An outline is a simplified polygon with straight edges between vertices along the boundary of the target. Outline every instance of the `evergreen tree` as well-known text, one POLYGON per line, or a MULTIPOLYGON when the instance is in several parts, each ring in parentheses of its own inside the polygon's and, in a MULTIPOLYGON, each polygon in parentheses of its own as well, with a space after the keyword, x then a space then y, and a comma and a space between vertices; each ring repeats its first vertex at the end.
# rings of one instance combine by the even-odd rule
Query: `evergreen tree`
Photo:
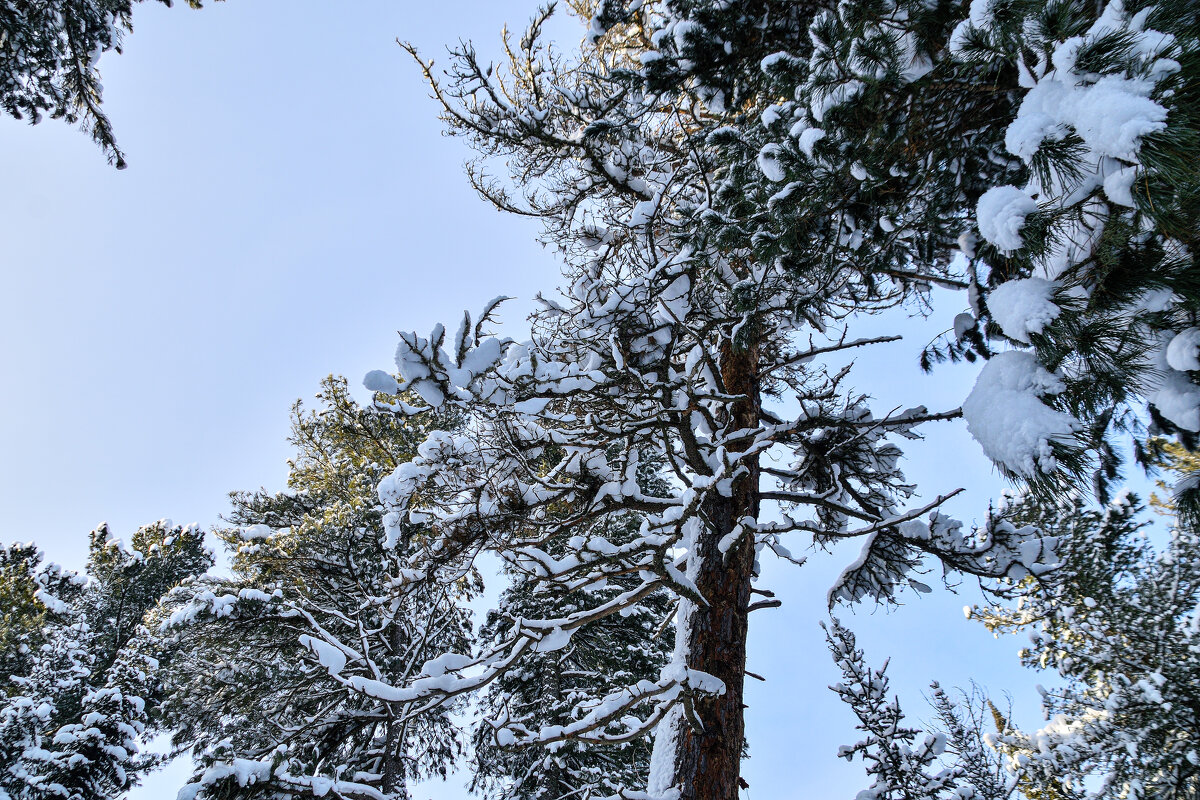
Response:
POLYGON ((47 616, 51 613, 50 606, 58 607, 58 598, 71 597, 76 593, 75 585, 79 577, 53 564, 43 564, 44 555, 33 543, 25 544, 12 544, 0 550, 0 676, 27 675, 32 668, 32 661, 49 631, 47 616))
POLYGON ((343 378, 325 379, 314 412, 295 404, 291 440, 296 449, 285 492, 235 492, 230 520, 236 527, 219 532, 230 554, 233 577, 206 577, 177 591, 159 623, 169 664, 163 727, 173 730, 178 752, 192 750, 201 764, 181 797, 319 797, 331 792, 344 798, 405 798, 408 781, 445 773, 464 750, 450 705, 426 710, 418 699, 381 688, 423 671, 434 674, 467 658, 442 653, 469 651, 469 615, 459 604, 480 588, 470 570, 444 585, 422 585, 405 594, 396 593, 406 552, 429 534, 417 525, 403 528, 393 548, 384 548, 376 483, 413 456, 426 434, 455 425, 452 415, 413 421, 380 409, 360 407, 349 395, 343 378))
MULTIPOLYGON (((120 52, 123 33, 132 31, 132 5, 143 0, 13 0, 0 7, 0 108, 15 119, 28 119, 31 124, 39 123, 45 114, 72 124, 79 122, 118 169, 126 167, 124 156, 117 145, 111 123, 101 109, 102 93, 98 61, 102 53, 112 50, 120 52)), ((189 7, 200 8, 201 0, 187 0, 189 7)), ((169 7, 173 0, 157 0, 169 7)))
POLYGON ((830 687, 850 708, 858 719, 857 728, 867 737, 853 745, 840 747, 839 756, 850 761, 859 756, 873 780, 871 787, 857 795, 858 800, 1007 800, 1015 794, 1018 784, 1005 769, 998 754, 980 732, 980 718, 962 715, 959 708, 936 683, 931 685, 933 706, 943 730, 930 733, 903 725, 905 718, 897 698, 888 699, 891 684, 886 674, 887 664, 877 669, 869 668, 852 632, 835 619, 825 628, 827 642, 843 681, 830 687))
MULTIPOLYGON (((540 11, 520 40, 506 40, 506 63, 482 61, 468 44, 455 49, 445 80, 423 64, 452 132, 468 136, 487 161, 473 168, 476 187, 500 208, 539 218, 566 263, 561 295, 541 297, 531 340, 501 340, 483 331, 495 302, 486 308, 479 322, 467 317, 454 335, 439 325, 429 337, 403 333, 396 361, 401 381, 378 371, 367 376, 368 387, 390 393, 410 390, 419 399, 401 409, 411 416, 451 409, 470 416, 466 433, 434 435, 380 486, 386 525, 428 524, 434 536, 407 559, 413 584, 453 579, 488 550, 545 586, 577 589, 626 574, 639 582, 613 599, 561 617, 520 618, 503 638, 435 683, 418 674, 393 690, 419 693, 432 702, 482 688, 538 647, 562 647, 591 626, 664 590, 678 600, 675 651, 657 681, 636 683, 598 698, 578 698, 569 723, 535 729, 495 719, 500 746, 552 746, 569 739, 589 744, 626 740, 658 727, 647 790, 652 796, 727 800, 736 796, 744 737, 743 690, 748 612, 772 603, 753 599, 757 557, 792 557, 786 539, 822 544, 861 537, 864 553, 840 577, 829 596, 833 600, 888 599, 908 583, 908 574, 927 554, 952 568, 983 575, 1022 574, 1037 568, 1042 548, 1014 527, 969 532, 936 511, 945 495, 913 508, 895 439, 916 437, 916 425, 958 415, 920 408, 874 416, 865 399, 846 385, 848 370, 827 368, 821 359, 831 353, 882 343, 895 337, 856 339, 850 335, 854 315, 918 299, 949 258, 911 263, 903 246, 868 262, 842 259, 849 242, 841 215, 816 210, 812 228, 802 238, 805 260, 761 256, 753 234, 707 224, 732 166, 722 157, 725 139, 757 121, 744 117, 757 95, 736 103, 692 78, 656 82, 656 64, 698 30, 675 15, 685 3, 604 3, 591 18, 594 36, 577 62, 546 45, 540 36, 550 9, 540 11), (643 492, 636 480, 639 461, 646 452, 665 464, 673 489, 665 498, 643 492), (621 546, 598 534, 579 533, 632 512, 643 516, 637 537, 621 546), (509 180, 490 179, 485 165, 505 162, 509 180)), ((745 30, 721 29, 719 50, 737 57, 738 76, 762 69, 756 50, 739 50, 732 43, 777 33, 808 53, 815 9, 790 4, 781 15, 753 15, 759 4, 705 3, 705 8, 748 6, 745 30)))
POLYGON ((1004 511, 1009 517, 1032 522, 1057 538, 1064 566, 1040 579, 993 585, 998 601, 971 613, 994 631, 1028 633, 1031 644, 1020 652, 1024 665, 1058 673, 1066 683, 1042 693, 1049 723, 1034 733, 1004 725, 993 743, 1010 757, 1012 770, 1023 778, 1028 796, 1183 800, 1200 794, 1200 626, 1200 538, 1189 525, 1174 526, 1165 546, 1157 552, 1151 545, 1136 497, 1126 491, 1100 510, 1087 509, 1078 498, 1050 508, 1028 495, 1017 496, 1004 511))
POLYGON ((4 676, 4 696, 0 711, 0 796, 21 800, 94 800, 119 797, 137 782, 139 772, 155 764, 155 759, 139 754, 138 745, 159 700, 156 660, 142 646, 145 615, 173 585, 210 567, 211 557, 203 545, 203 533, 195 527, 182 528, 163 521, 137 530, 127 551, 103 525, 91 533, 87 573, 79 576, 41 563, 41 554, 31 547, 9 547, 7 567, 19 564, 22 574, 6 569, 5 595, 24 598, 15 626, 6 620, 5 637, 17 643, 17 658, 5 657, 18 670, 4 676))

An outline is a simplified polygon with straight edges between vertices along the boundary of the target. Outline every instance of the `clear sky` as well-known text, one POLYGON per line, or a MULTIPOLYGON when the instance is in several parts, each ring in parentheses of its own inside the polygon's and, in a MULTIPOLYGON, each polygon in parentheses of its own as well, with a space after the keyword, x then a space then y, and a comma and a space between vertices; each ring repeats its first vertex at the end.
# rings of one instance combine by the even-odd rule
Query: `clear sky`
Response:
MULTIPOLYGON (((229 490, 284 485, 289 406, 332 371, 358 381, 368 369, 390 367, 398 329, 426 330, 502 293, 520 298, 504 315, 518 336, 529 297, 556 284, 556 265, 526 221, 502 216, 474 196, 461 173, 465 144, 445 137, 415 67, 394 42, 399 35, 438 57, 443 44, 469 38, 494 53, 503 21, 520 28, 534 8, 517 0, 302 2, 298 0, 229 0, 198 11, 139 4, 124 54, 104 56, 105 105, 131 166, 116 172, 84 134, 52 120, 34 128, 0 118, 0 216, 4 242, 0 304, 0 539, 38 541, 54 561, 81 568, 89 529, 106 519, 121 536, 160 516, 211 527, 226 510, 229 490)), ((814 554, 804 569, 766 566, 786 605, 752 618, 750 668, 769 680, 749 685, 749 798, 851 797, 866 784, 860 767, 833 758, 839 744, 856 741, 849 714, 824 687, 837 678, 817 628, 831 579, 854 553, 814 554)), ((937 590, 891 614, 865 608, 849 618, 875 662, 891 655, 893 680, 914 720, 931 716, 920 692, 930 679, 965 687, 973 677, 995 691, 1012 690, 1028 724, 1036 719, 1035 676, 1016 668, 1017 639, 994 642, 981 626, 965 622, 960 608, 974 597, 937 590)), ((973 382, 973 367, 943 368, 932 377, 919 374, 915 354, 959 311, 954 297, 936 319, 905 324, 906 341, 859 354, 858 385, 887 407, 923 403, 940 410, 958 406, 973 382)), ((979 521, 1002 485, 959 423, 947 423, 912 450, 909 472, 927 498, 961 485, 969 489, 952 510, 966 521, 979 521)), ((416 791, 415 800, 465 799, 461 775, 416 791)), ((139 800, 174 797, 178 767, 133 794, 139 800)))

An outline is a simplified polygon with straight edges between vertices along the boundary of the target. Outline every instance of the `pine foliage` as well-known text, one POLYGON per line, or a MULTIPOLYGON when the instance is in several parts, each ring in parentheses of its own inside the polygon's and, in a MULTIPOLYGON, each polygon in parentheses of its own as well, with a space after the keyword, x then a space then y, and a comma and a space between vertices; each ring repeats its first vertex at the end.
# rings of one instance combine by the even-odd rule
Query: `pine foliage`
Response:
MULTIPOLYGON (((494 800, 546 800, 566 796, 585 799, 610 796, 625 787, 641 784, 649 769, 650 745, 642 738, 603 744, 566 740, 548 748, 505 749, 498 745, 495 726, 518 724, 526 731, 571 723, 574 711, 587 713, 587 706, 577 707, 577 700, 605 696, 628 684, 655 680, 669 659, 674 630, 663 622, 669 618, 669 600, 662 592, 623 613, 613 614, 590 626, 586 636, 573 637, 567 648, 531 652, 489 686, 483 702, 485 721, 478 725, 474 736, 475 752, 472 789, 494 800)), ((606 586, 573 591, 547 586, 517 573, 512 586, 503 593, 497 610, 490 612, 479 636, 483 646, 503 641, 510 633, 515 620, 533 617, 568 617, 590 606, 610 602, 637 584, 629 578, 615 577, 606 586)), ((641 519, 634 515, 614 522, 625 530, 594 531, 619 547, 635 537, 641 519)))
POLYGON ((1010 758, 1010 768, 1023 779, 1028 796, 1184 800, 1200 793, 1200 630, 1200 538, 1189 525, 1176 526, 1161 549, 1152 547, 1140 502, 1130 493, 1122 493, 1101 510, 1091 510, 1077 499, 1049 508, 1025 494, 1014 499, 1004 513, 1036 525, 1059 538, 1063 566, 1040 580, 995 585, 998 602, 972 613, 993 631, 1028 633, 1030 644, 1020 654, 1026 667, 1056 672, 1064 681, 1060 687, 1042 691, 1048 722, 1041 730, 1025 732, 1005 725, 993 743, 1010 758))
POLYGON ((853 745, 840 747, 838 756, 850 761, 860 757, 873 784, 858 794, 858 800, 1006 800, 1014 795, 1018 783, 1006 772, 997 753, 980 733, 979 719, 973 716, 963 717, 958 707, 936 683, 931 685, 933 706, 943 729, 932 733, 904 725, 905 717, 895 696, 889 699, 890 685, 885 664, 879 668, 869 667, 853 633, 834 618, 826 628, 826 640, 843 680, 830 688, 851 708, 865 737, 853 745))
MULTIPOLYGON (((144 0, 11 0, 0 7, 0 108, 13 118, 36 124, 46 115, 72 124, 79 123, 102 149, 110 162, 120 169, 126 166, 124 155, 117 145, 112 125, 101 108, 103 91, 97 62, 104 52, 112 50, 120 53, 123 34, 131 31, 133 4, 144 0)), ((187 0, 189 7, 200 8, 201 0, 187 0)), ((169 7, 173 0, 157 0, 169 7)))

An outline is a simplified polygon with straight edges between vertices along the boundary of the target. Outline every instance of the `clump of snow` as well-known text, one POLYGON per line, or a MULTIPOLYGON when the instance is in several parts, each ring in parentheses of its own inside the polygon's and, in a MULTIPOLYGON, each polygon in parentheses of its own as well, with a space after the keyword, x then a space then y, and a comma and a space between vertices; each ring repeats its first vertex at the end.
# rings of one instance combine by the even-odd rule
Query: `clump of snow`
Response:
POLYGON ((238 532, 240 538, 244 541, 254 541, 267 539, 275 533, 274 529, 264 524, 257 524, 240 528, 238 532))
POLYGON ((826 136, 825 131, 819 128, 808 127, 801 131, 798 138, 798 145, 802 152, 809 158, 813 158, 813 149, 816 143, 826 136))
POLYGON ((959 235, 957 242, 960 250, 967 259, 975 259, 975 248, 977 244, 977 237, 973 230, 968 229, 959 235))
POLYGON ((536 652, 551 652, 560 650, 569 645, 574 629, 564 629, 556 626, 555 628, 534 644, 532 649, 536 652))
POLYGON ((1180 332, 1172 338, 1166 349, 1166 359, 1168 364, 1172 369, 1180 371, 1193 371, 1200 370, 1200 328, 1193 327, 1180 332))
POLYGON ((973 314, 966 312, 962 312, 955 316, 954 321, 954 330, 956 341, 962 341, 967 332, 976 327, 977 321, 973 314))
POLYGON ((1135 205, 1132 194, 1132 185, 1137 173, 1137 166, 1128 166, 1111 171, 1104 177, 1103 186, 1105 194, 1112 203, 1123 206, 1131 207, 1135 205))
POLYGON ((326 668, 331 675, 338 675, 346 665, 347 659, 345 654, 338 648, 326 641, 306 635, 301 635, 298 640, 302 646, 312 651, 322 666, 326 668))
POLYGON ((780 161, 781 147, 777 144, 768 144, 761 149, 757 157, 757 162, 760 169, 768 179, 777 183, 786 180, 786 173, 780 161))
POLYGON ((972 0, 969 9, 969 18, 958 24, 952 33, 949 45, 951 52, 958 53, 962 50, 971 28, 982 29, 987 27, 992 23, 991 0, 972 0))
POLYGON ((1061 313, 1061 309, 1052 299, 1057 285, 1044 279, 1035 277, 1007 281, 992 291, 986 302, 993 318, 1001 327, 1005 335, 1017 341, 1029 343, 1029 334, 1038 334, 1061 313))
POLYGON ((984 367, 962 407, 968 430, 979 443, 988 457, 1011 472, 1031 477, 1039 472, 1052 472, 1057 466, 1050 443, 1068 439, 1079 427, 1079 422, 1070 415, 1052 408, 1041 401, 1042 397, 1061 393, 1065 387, 1060 379, 1044 369, 1032 354, 1024 351, 1009 351, 994 356, 984 367))
MULTIPOLYGON (((1116 75, 1106 75, 1090 85, 1079 82, 1077 75, 1068 69, 1058 68, 1041 80, 1026 94, 1016 117, 1006 132, 1005 143, 1008 150, 1028 163, 1045 139, 1062 139, 1069 127, 1075 131, 1092 152, 1136 163, 1141 136, 1165 129, 1166 109, 1149 98, 1154 86, 1149 81, 1130 79, 1116 75)), ((1054 55, 1057 59, 1069 45, 1079 43, 1073 40, 1062 44, 1054 55)))
POLYGON ((364 387, 370 391, 393 395, 398 393, 399 389, 399 385, 393 376, 382 370, 372 370, 366 374, 363 380, 364 387))
POLYGON ((1191 431, 1200 431, 1200 387, 1191 381, 1185 374, 1172 370, 1163 376, 1156 390, 1149 394, 1149 400, 1165 418, 1181 428, 1191 431))
POLYGON ((1037 211, 1037 203, 1028 193, 1016 187, 1007 185, 991 188, 980 197, 977 206, 977 222, 980 234, 1003 253, 1010 253, 1022 247, 1024 242, 1020 234, 1028 215, 1037 211))

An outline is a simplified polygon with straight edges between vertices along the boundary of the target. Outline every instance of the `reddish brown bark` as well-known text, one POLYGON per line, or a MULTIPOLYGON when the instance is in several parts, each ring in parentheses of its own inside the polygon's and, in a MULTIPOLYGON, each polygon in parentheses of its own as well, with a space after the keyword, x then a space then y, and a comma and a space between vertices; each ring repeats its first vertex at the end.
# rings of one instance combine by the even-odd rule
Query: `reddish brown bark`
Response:
MULTIPOLYGON (((695 610, 686 629, 677 633, 687 638, 689 656, 687 666, 713 675, 725 683, 725 694, 697 701, 694 712, 704 729, 684 728, 675 753, 676 784, 681 790, 681 800, 737 800, 741 757, 745 735, 743 695, 750 595, 754 555, 754 537, 748 537, 727 553, 720 553, 718 544, 743 516, 758 517, 759 466, 756 458, 747 465, 749 472, 734 483, 732 497, 714 497, 704 508, 708 525, 697 546, 701 567, 695 583, 709 605, 695 610)), ((731 408, 731 429, 755 429, 759 423, 759 401, 756 351, 727 348, 722 352, 721 367, 726 391, 747 396, 731 408)))

